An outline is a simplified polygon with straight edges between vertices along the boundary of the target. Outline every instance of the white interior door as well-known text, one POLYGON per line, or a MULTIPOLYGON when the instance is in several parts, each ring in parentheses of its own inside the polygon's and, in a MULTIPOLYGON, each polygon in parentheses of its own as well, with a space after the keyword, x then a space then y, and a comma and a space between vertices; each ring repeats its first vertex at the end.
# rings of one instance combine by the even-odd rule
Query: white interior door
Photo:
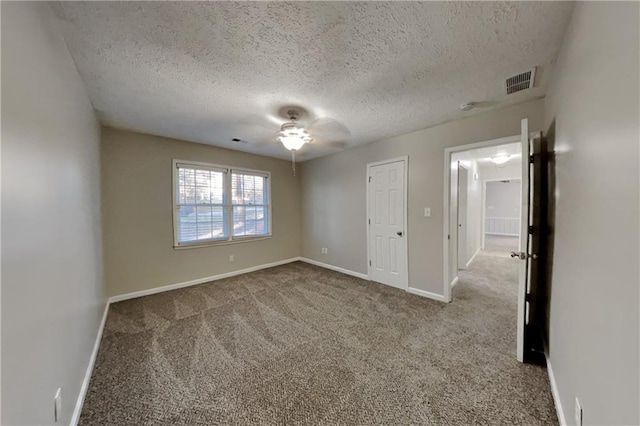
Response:
POLYGON ((530 166, 529 162, 530 150, 529 140, 528 119, 522 119, 521 124, 522 171, 521 188, 521 211, 519 249, 517 254, 520 260, 518 296, 517 319, 517 358, 521 363, 524 358, 524 333, 526 317, 526 305, 525 296, 528 283, 528 264, 527 260, 529 240, 529 198, 530 193, 529 180, 529 174, 530 166))
POLYGON ((468 170, 458 161, 458 207, 457 230, 458 242, 457 246, 458 254, 458 269, 464 269, 468 261, 467 238, 467 227, 468 183, 468 170))
POLYGON ((368 193, 369 205, 368 209, 369 241, 369 253, 370 259, 369 278, 374 281, 388 285, 404 289, 408 288, 407 253, 407 242, 405 226, 406 208, 406 187, 405 176, 406 160, 400 160, 382 164, 369 165, 368 170, 368 193))

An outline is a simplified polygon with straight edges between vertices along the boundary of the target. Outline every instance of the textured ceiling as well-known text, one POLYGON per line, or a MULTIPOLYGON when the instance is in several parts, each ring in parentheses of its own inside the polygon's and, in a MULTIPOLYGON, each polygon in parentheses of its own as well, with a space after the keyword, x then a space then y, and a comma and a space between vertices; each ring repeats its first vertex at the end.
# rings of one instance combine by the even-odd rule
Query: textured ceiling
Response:
MULTIPOLYGON (((298 105, 308 110, 307 123, 318 118, 334 118, 349 130, 338 134, 351 147, 544 95, 551 67, 557 55, 572 8, 570 3, 550 2, 492 3, 343 2, 178 2, 63 2, 58 9, 69 47, 102 124, 288 159, 288 153, 273 137, 278 128, 277 113, 283 105, 298 105), (504 79, 538 65, 535 88, 506 97, 504 79), (460 113, 458 105, 469 101, 482 102, 480 108, 460 113), (232 143, 235 136, 251 143, 232 143)), ((303 160, 335 152, 336 148, 307 146, 298 155, 303 160)))

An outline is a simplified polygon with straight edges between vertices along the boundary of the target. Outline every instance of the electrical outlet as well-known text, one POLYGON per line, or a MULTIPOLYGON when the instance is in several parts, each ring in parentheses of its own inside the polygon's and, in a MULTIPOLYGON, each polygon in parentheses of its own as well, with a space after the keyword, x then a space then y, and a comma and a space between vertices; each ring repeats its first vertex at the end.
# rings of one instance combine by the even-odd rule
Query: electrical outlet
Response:
POLYGON ((55 394, 54 399, 54 422, 57 423, 59 419, 62 414, 62 405, 61 388, 58 388, 55 394))
POLYGON ((575 418, 575 425, 578 426, 582 426, 583 422, 583 413, 581 405, 578 398, 576 396, 575 401, 575 414, 574 412, 575 418))
POLYGON ((430 217, 431 215, 431 209, 429 207, 425 207, 424 210, 424 217, 430 217))
POLYGON ((229 255, 229 262, 234 262, 234 255, 229 255))
POLYGON ((328 254, 328 249, 326 248, 322 248, 321 251, 322 254, 328 254))

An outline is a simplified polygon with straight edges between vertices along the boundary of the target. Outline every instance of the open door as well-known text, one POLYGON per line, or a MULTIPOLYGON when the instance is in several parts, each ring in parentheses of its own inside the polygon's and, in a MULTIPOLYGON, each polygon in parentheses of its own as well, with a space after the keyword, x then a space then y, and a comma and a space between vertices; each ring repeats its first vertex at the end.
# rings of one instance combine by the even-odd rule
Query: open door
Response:
POLYGON ((546 140, 539 134, 530 139, 527 119, 522 119, 521 126, 522 165, 522 182, 521 195, 522 201, 519 252, 512 252, 511 256, 520 260, 518 299, 517 330, 517 359, 522 362, 545 364, 544 347, 546 320, 546 304, 548 300, 547 269, 550 262, 547 249, 549 235, 548 194, 548 152, 546 140))
POLYGON ((530 166, 529 162, 530 152, 528 123, 528 119, 521 119, 521 134, 522 168, 521 191, 521 223, 519 246, 519 253, 512 252, 510 257, 520 259, 517 314, 517 350, 516 354, 518 361, 524 362, 524 339, 527 311, 526 296, 529 278, 529 254, 529 230, 530 208, 530 166))

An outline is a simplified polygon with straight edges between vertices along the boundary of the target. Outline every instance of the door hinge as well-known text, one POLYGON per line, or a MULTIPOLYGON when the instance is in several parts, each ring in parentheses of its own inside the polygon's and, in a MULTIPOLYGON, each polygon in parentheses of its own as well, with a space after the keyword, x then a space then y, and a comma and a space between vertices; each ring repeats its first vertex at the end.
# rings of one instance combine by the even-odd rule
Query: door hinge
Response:
POLYGON ((369 264, 371 266, 372 266, 372 262, 370 259, 369 264))
POLYGON ((368 178, 368 182, 370 183, 372 178, 370 175, 368 178))
POLYGON ((450 235, 447 235, 447 239, 450 240, 450 235))
POLYGON ((529 164, 534 164, 534 155, 530 155, 529 158, 529 164))
POLYGON ((535 229, 533 225, 530 225, 528 228, 528 233, 531 235, 533 235, 535 229))
POLYGON ((369 218, 368 220, 368 224, 370 225, 371 224, 371 220, 369 218))

